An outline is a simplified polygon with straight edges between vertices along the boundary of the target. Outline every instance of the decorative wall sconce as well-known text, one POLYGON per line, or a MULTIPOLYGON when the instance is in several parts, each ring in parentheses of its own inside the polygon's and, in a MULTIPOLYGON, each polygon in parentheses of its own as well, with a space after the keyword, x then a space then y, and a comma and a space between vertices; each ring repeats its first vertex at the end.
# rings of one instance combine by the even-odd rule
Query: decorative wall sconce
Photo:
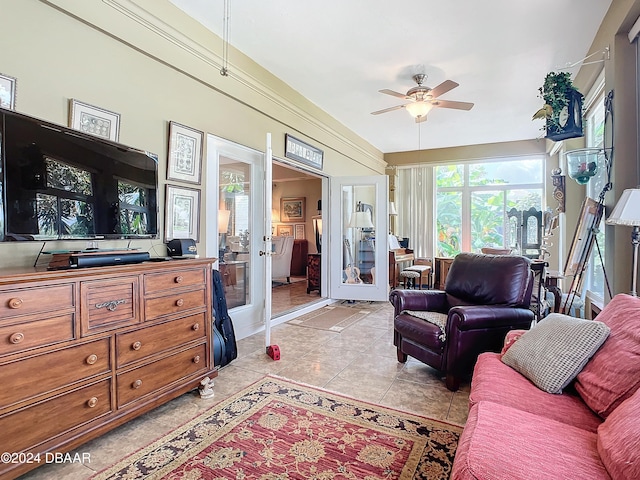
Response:
POLYGON ((599 170, 604 163, 604 153, 603 149, 595 148, 584 148, 565 152, 569 172, 569 176, 579 184, 583 185, 589 182, 590 179, 597 174, 599 170))
POLYGON ((552 172, 551 176, 553 185, 553 195, 554 199, 558 202, 558 206, 556 207, 556 211, 560 213, 565 212, 565 177, 562 173, 562 170, 559 168, 555 168, 552 172))

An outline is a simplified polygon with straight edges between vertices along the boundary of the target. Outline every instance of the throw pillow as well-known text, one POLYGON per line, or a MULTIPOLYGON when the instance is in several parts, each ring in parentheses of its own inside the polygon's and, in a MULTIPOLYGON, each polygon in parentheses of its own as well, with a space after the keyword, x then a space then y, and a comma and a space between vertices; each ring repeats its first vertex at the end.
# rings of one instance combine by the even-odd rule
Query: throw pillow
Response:
POLYGON ((501 352, 500 352, 503 356, 509 348, 525 333, 528 331, 521 329, 517 329, 515 330, 511 330, 507 332, 505 338, 501 352))
POLYGON ((570 383, 607 338, 609 334, 609 328, 601 322, 580 319, 557 313, 553 313, 519 338, 506 352, 501 360, 529 379, 539 388, 550 393, 562 393, 562 389, 570 383))
POLYGON ((634 480, 640 478, 640 417, 638 413, 640 406, 640 390, 619 405, 597 429, 597 449, 604 465, 611 477, 618 480, 634 480))
POLYGON ((618 294, 609 302, 598 316, 598 320, 606 324, 611 330, 610 336, 603 348, 599 350, 592 360, 577 376, 575 386, 577 391, 588 406, 602 418, 606 418, 620 403, 635 393, 640 387, 640 298, 624 294, 618 294))

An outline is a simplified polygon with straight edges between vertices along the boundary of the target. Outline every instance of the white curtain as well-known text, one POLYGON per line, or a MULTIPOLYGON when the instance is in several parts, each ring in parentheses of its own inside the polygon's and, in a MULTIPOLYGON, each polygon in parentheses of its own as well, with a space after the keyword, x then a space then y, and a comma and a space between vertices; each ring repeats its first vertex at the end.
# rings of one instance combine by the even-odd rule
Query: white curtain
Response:
POLYGON ((435 231, 433 217, 434 193, 433 166, 414 166, 412 167, 397 167, 398 182, 395 192, 395 200, 398 213, 396 234, 401 237, 409 238, 409 248, 413 249, 416 258, 433 258, 435 231))

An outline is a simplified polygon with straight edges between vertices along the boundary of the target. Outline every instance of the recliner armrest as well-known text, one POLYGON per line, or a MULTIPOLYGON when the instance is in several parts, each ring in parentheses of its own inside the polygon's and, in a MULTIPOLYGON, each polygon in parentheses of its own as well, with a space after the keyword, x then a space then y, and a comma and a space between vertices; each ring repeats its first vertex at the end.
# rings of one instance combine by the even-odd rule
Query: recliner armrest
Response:
POLYGON ((395 317, 404 310, 433 311, 446 313, 448 306, 446 295, 444 291, 432 290, 393 290, 390 295, 389 299, 394 306, 394 311, 395 317))
POLYGON ((461 330, 485 329, 494 327, 498 328, 507 326, 529 324, 533 321, 534 315, 531 310, 524 308, 520 308, 496 306, 480 306, 473 305, 469 306, 460 306, 452 307, 449 311, 449 322, 446 330, 454 328, 461 330))

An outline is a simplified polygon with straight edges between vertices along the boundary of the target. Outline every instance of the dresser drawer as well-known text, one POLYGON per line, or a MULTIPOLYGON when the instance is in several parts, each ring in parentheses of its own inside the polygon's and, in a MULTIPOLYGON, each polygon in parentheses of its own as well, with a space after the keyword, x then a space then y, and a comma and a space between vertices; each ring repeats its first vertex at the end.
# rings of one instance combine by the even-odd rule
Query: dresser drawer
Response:
POLYGON ((124 277, 119 279, 99 281, 82 282, 80 287, 82 300, 81 309, 81 327, 82 335, 114 329, 139 322, 139 306, 138 277, 124 277))
POLYGON ((116 351, 118 368, 141 359, 149 355, 169 350, 192 341, 206 336, 205 312, 195 315, 137 330, 133 332, 116 335, 116 351))
POLYGON ((9 325, 0 326, 0 356, 58 343, 74 339, 74 314, 67 314, 58 316, 9 325))
POLYGON ((118 409, 176 381, 200 371, 206 371, 207 367, 206 354, 206 346, 203 344, 172 355, 148 365, 117 375, 117 397, 118 409))
POLYGON ((163 291, 169 291, 179 287, 205 286, 206 281, 204 268, 195 268, 191 269, 178 270, 167 273, 148 274, 144 276, 144 290, 145 294, 150 294, 163 291))
POLYGON ((20 401, 26 400, 95 375, 107 373, 111 370, 109 355, 109 338, 97 341, 27 358, 0 366, 0 407, 4 407, 20 401))
POLYGON ((186 311, 197 308, 201 309, 205 307, 205 289, 191 291, 154 298, 149 298, 145 299, 145 319, 150 320, 165 315, 186 311))
POLYGON ((110 380, 105 380, 35 404, 31 406, 0 417, 0 452, 18 452, 25 451, 37 444, 63 434, 69 431, 111 411, 110 398, 110 380))
POLYGON ((64 284, 62 285, 44 286, 25 289, 5 290, 0 292, 0 319, 4 319, 22 315, 26 315, 47 312, 59 312, 60 310, 74 308, 74 303, 73 284, 64 284))

